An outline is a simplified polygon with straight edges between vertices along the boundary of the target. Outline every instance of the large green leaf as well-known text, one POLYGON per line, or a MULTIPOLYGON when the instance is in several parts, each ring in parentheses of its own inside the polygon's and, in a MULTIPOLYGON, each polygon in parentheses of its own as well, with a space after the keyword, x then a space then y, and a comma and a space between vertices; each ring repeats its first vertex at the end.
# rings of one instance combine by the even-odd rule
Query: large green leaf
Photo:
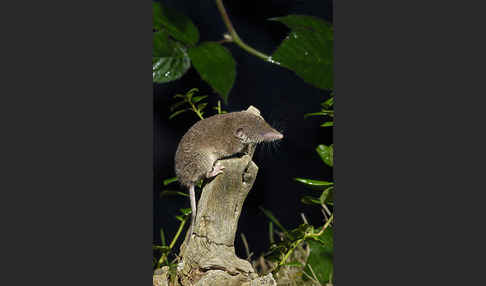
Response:
POLYGON ((317 238, 311 238, 307 240, 310 249, 310 253, 304 270, 306 274, 312 277, 316 276, 320 283, 324 284, 330 282, 333 272, 333 230, 329 227, 317 238))
POLYGON ((319 155, 325 164, 331 167, 333 167, 333 146, 332 144, 328 146, 322 144, 317 146, 316 150, 319 155))
POLYGON ((161 21, 162 15, 161 6, 159 2, 152 2, 153 6, 152 8, 153 16, 153 26, 152 24, 153 29, 158 30, 162 28, 162 19, 161 21))
POLYGON ((192 47, 187 51, 194 67, 198 72, 203 80, 207 82, 223 99, 227 103, 228 95, 234 83, 236 76, 236 64, 230 52, 221 45, 215 42, 205 42, 195 47, 192 47))
POLYGON ((199 32, 197 28, 189 18, 175 10, 168 7, 157 2, 153 2, 153 28, 157 30, 165 28, 172 37, 177 40, 190 45, 194 45, 198 42, 199 38, 199 32))
POLYGON ((184 75, 190 67, 191 64, 185 48, 178 42, 169 39, 166 32, 162 31, 154 33, 153 44, 153 54, 152 58, 153 76, 153 82, 160 83, 164 83, 176 80, 184 75))
POLYGON ((291 29, 290 33, 272 55, 272 59, 278 62, 282 65, 292 70, 306 82, 322 89, 333 89, 333 32, 331 26, 321 19, 315 17, 302 15, 290 15, 288 16, 275 18, 271 19, 285 24, 291 29))
POLYGON ((153 49, 152 56, 155 57, 168 57, 172 55, 174 53, 175 45, 174 41, 170 39, 167 30, 159 30, 161 31, 154 32, 153 35, 153 49))

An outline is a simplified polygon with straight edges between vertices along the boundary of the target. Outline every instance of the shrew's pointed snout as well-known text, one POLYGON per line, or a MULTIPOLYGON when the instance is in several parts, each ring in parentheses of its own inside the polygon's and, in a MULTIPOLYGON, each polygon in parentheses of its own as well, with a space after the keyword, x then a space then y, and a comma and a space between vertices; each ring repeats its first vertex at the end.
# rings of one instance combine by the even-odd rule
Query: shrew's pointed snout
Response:
POLYGON ((263 135, 264 141, 270 141, 281 140, 284 136, 280 132, 273 130, 275 131, 268 132, 263 135))

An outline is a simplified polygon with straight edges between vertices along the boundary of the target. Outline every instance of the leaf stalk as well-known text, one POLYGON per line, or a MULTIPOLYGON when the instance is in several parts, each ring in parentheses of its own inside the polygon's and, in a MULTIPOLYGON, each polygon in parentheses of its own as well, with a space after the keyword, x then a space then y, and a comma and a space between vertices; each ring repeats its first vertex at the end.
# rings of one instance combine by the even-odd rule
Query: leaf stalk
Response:
POLYGON ((265 54, 244 43, 237 33, 229 17, 223 4, 222 0, 215 0, 218 9, 221 15, 223 21, 228 31, 232 41, 244 50, 251 54, 260 58, 268 62, 273 63, 279 65, 279 63, 273 60, 272 57, 265 54))

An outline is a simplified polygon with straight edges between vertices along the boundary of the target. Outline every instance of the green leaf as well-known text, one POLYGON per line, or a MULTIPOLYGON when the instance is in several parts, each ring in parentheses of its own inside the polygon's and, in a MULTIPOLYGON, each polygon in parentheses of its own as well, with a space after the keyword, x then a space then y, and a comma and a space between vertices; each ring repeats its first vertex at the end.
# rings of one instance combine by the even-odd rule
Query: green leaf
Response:
POLYGON ((301 198, 301 202, 308 205, 321 205, 320 199, 312 196, 305 196, 301 198))
POLYGON ((162 246, 154 245, 152 246, 153 250, 157 250, 162 252, 163 253, 168 253, 172 250, 168 247, 166 246, 162 246))
POLYGON ((278 227, 284 232, 286 233, 288 232, 283 226, 277 219, 273 214, 273 213, 268 210, 264 209, 263 207, 259 207, 262 212, 278 227))
POLYGON ((302 28, 321 33, 320 36, 327 40, 333 40, 333 31, 331 26, 326 22, 322 19, 313 16, 303 15, 299 15, 293 14, 295 15, 289 15, 281 17, 270 18, 269 20, 276 21, 280 22, 284 24, 292 30, 302 28))
POLYGON ((170 110, 171 112, 178 108, 179 107, 185 104, 187 102, 185 101, 182 101, 178 102, 170 106, 170 110))
POLYGON ((174 52, 175 44, 176 46, 175 42, 170 39, 169 40, 169 35, 167 31, 166 30, 162 30, 153 33, 153 50, 152 55, 155 57, 171 57, 174 52))
POLYGON ((163 228, 160 228, 161 241, 162 245, 163 246, 167 246, 164 232, 163 228))
POLYGON ((284 266, 297 267, 303 267, 304 265, 298 262, 291 262, 283 264, 280 266, 284 266))
POLYGON ((181 207, 180 212, 183 214, 175 216, 177 220, 182 221, 180 222, 184 222, 187 218, 192 212, 191 208, 182 208, 181 207))
POLYGON ((320 110, 322 111, 318 112, 304 114, 304 118, 306 118, 312 116, 333 116, 334 111, 330 110, 320 110))
POLYGON ((178 181, 178 178, 176 177, 173 177, 163 180, 163 185, 166 186, 171 183, 178 181))
POLYGON ((273 261, 275 262, 280 261, 283 256, 288 250, 290 246, 291 242, 292 241, 286 240, 275 243, 270 245, 269 251, 267 251, 264 256, 266 260, 273 261))
POLYGON ((192 212, 191 208, 181 208, 180 210, 183 215, 186 216, 192 213, 192 212))
POLYGON ((306 82, 319 88, 328 90, 333 89, 333 32, 330 25, 321 19, 312 16, 298 15, 289 15, 289 16, 274 18, 269 20, 278 21, 286 25, 291 29, 290 33, 272 55, 272 59, 278 62, 283 66, 292 70, 306 82))
POLYGON ((332 144, 328 146, 321 144, 317 146, 316 150, 319 155, 325 164, 331 167, 333 167, 333 146, 332 144))
POLYGON ((197 96, 192 98, 193 103, 196 103, 209 96, 205 95, 203 96, 197 96))
POLYGON ((172 48, 172 53, 167 57, 165 48, 160 48, 162 44, 159 46, 154 43, 154 47, 152 60, 153 82, 160 83, 165 83, 176 80, 183 76, 187 71, 191 65, 190 59, 184 47, 180 43, 176 42, 172 42, 171 46, 172 48))
POLYGON ((190 45, 195 45, 199 40, 199 32, 197 28, 189 18, 177 11, 173 9, 159 3, 153 1, 153 27, 156 29, 160 29, 165 28, 172 37, 177 40, 190 45))
POLYGON ((310 238, 306 240, 308 244, 310 249, 310 253, 305 266, 304 271, 311 277, 315 277, 312 273, 313 271, 320 283, 324 284, 330 282, 330 277, 332 277, 333 271, 333 231, 329 226, 319 237, 314 239, 310 238))
POLYGON ((230 52, 226 48, 219 44, 214 42, 205 42, 197 46, 189 49, 188 53, 194 67, 204 81, 205 81, 221 96, 225 103, 227 103, 228 95, 234 83, 236 76, 236 64, 230 52))
POLYGON ((322 193, 319 200, 320 200, 321 205, 322 204, 330 202, 332 203, 333 199, 332 198, 332 192, 334 188, 335 187, 330 187, 326 189, 322 192, 322 193))
POLYGON ((162 28, 162 22, 161 17, 162 19, 161 7, 159 2, 152 2, 153 6, 152 8, 153 16, 153 29, 154 29, 158 30, 162 28))
POLYGON ((330 98, 325 101, 326 102, 321 103, 321 106, 326 109, 332 108, 334 102, 334 98, 332 95, 330 98))
POLYGON ((197 104, 197 109, 201 111, 206 107, 208 103, 202 103, 198 105, 197 104))
POLYGON ((330 121, 326 122, 320 125, 322 127, 330 127, 334 126, 334 122, 333 121, 330 121))
POLYGON ((313 113, 308 113, 304 114, 304 118, 312 116, 323 116, 328 114, 324 112, 315 112, 313 113))
POLYGON ((304 224, 306 223, 300 225, 296 228, 291 230, 289 233, 293 239, 293 241, 296 241, 302 238, 307 234, 311 234, 314 233, 314 227, 308 224, 304 224))
POLYGON ((187 92, 185 96, 188 100, 188 101, 192 101, 191 100, 194 94, 198 92, 199 90, 197 88, 193 88, 191 89, 187 92))
POLYGON ((305 184, 313 189, 318 190, 323 190, 328 187, 333 185, 335 183, 331 182, 319 180, 316 180, 300 178, 293 178, 297 181, 301 183, 305 184))
POLYGON ((169 116, 169 119, 171 119, 180 114, 186 111, 192 110, 190 109, 181 109, 183 110, 179 110, 173 113, 169 116))

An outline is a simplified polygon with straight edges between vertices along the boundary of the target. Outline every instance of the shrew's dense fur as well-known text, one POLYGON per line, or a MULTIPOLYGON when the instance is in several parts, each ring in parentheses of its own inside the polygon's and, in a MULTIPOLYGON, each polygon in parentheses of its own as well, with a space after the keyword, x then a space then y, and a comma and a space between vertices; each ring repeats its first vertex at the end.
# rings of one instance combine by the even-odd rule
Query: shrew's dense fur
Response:
POLYGON ((219 167, 215 162, 222 158, 245 152, 251 144, 255 144, 282 139, 283 135, 270 126, 263 118, 257 108, 250 106, 247 110, 239 112, 233 112, 225 114, 219 114, 199 121, 188 130, 179 143, 175 156, 175 169, 179 182, 183 185, 189 188, 192 216, 190 234, 192 234, 196 215, 196 204, 195 199, 194 186, 200 179, 211 177, 223 172, 223 168, 219 167))
POLYGON ((213 168, 214 163, 219 159, 243 152, 247 148, 249 144, 256 144, 265 141, 271 141, 280 139, 284 136, 274 129, 259 115, 259 111, 255 108, 251 106, 248 110, 239 112, 215 115, 203 120, 199 121, 191 127, 183 137, 178 146, 175 157, 175 171, 181 184, 188 187, 204 177, 206 173, 210 172, 213 168))

